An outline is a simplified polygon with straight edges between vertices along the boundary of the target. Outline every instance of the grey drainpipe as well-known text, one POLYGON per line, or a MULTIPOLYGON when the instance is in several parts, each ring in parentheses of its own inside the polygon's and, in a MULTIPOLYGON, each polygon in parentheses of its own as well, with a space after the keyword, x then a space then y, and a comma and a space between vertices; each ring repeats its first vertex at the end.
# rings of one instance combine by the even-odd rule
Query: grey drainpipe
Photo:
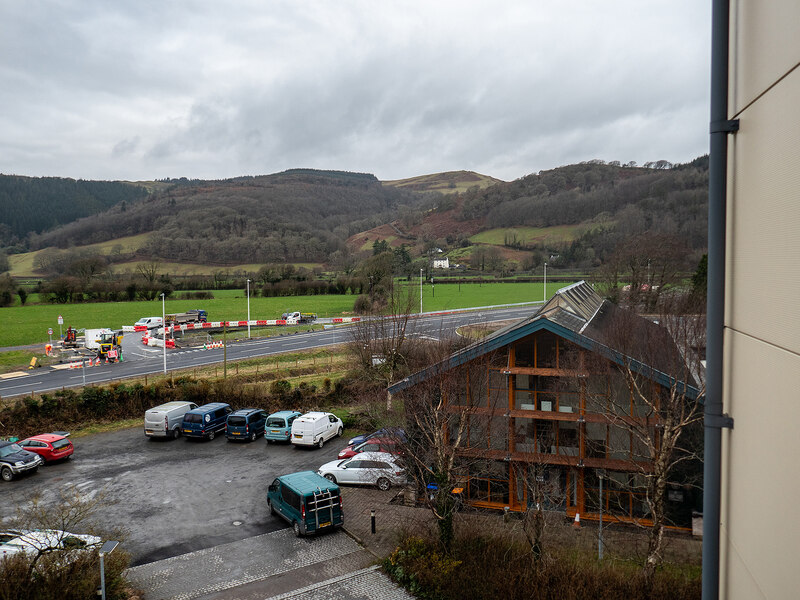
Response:
POLYGON ((719 594, 720 550, 721 440, 723 427, 733 427, 733 420, 722 414, 723 354, 725 272, 727 147, 728 135, 738 130, 738 121, 728 121, 728 100, 729 0, 712 0, 711 106, 709 173, 708 275, 707 301, 706 388, 704 415, 704 470, 702 600, 718 600, 719 594))

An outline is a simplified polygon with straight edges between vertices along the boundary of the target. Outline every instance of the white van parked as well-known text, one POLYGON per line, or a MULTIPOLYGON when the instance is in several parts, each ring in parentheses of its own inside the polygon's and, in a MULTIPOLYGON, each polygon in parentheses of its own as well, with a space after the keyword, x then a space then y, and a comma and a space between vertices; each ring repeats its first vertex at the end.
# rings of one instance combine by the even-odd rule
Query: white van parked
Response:
POLYGON ((147 437, 167 437, 178 438, 181 434, 181 426, 185 413, 198 407, 195 403, 183 401, 171 401, 153 408, 146 411, 144 421, 144 432, 147 437))
POLYGON ((343 424, 341 420, 332 413, 322 412, 309 412, 293 420, 291 432, 291 443, 298 445, 315 446, 322 448, 325 442, 333 438, 341 435, 343 431, 343 424))

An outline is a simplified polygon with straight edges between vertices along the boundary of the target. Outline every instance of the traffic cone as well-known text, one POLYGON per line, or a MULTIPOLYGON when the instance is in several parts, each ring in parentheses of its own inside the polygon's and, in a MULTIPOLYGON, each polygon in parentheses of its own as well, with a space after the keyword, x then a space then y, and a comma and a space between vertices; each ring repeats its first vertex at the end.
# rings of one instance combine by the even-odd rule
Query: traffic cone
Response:
POLYGON ((109 359, 107 355, 105 358, 105 364, 108 364, 109 363, 109 359))
POLYGON ((580 521, 580 517, 579 513, 576 513, 574 521, 572 525, 574 529, 580 529, 581 527, 580 521))

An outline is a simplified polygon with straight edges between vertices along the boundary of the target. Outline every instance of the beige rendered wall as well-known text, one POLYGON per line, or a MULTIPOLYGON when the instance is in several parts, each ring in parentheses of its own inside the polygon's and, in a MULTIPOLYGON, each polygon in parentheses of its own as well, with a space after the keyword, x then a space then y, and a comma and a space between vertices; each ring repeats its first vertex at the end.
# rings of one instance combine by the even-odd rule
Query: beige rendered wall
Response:
POLYGON ((800 67, 800 2, 794 0, 773 1, 731 1, 731 46, 730 117, 740 119, 740 132, 730 138, 729 153, 724 409, 735 421, 735 429, 723 433, 721 556, 721 597, 735 599, 800 598, 800 413, 800 67))

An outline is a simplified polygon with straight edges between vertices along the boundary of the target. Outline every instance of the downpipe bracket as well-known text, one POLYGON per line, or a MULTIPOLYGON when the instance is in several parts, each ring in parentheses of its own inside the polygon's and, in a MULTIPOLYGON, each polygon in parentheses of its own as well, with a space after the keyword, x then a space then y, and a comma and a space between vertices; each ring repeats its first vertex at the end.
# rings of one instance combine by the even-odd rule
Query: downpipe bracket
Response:
POLYGON ((735 133, 739 131, 739 123, 740 123, 738 119, 728 120, 712 121, 710 124, 710 134, 719 133, 735 133))
POLYGON ((720 429, 725 428, 733 430, 734 426, 734 419, 726 413, 721 415, 704 415, 704 426, 707 427, 720 429))

